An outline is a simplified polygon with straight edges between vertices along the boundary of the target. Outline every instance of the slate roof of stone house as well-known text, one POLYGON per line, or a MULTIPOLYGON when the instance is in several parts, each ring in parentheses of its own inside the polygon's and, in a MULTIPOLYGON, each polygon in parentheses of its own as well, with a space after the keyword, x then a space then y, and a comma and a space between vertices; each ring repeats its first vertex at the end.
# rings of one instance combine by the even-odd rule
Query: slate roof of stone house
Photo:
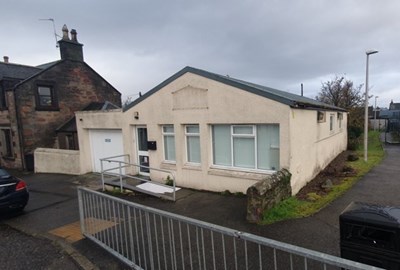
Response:
POLYGON ((181 76, 188 72, 213 80, 232 86, 275 101, 282 103, 294 108, 315 109, 326 110, 345 111, 347 110, 327 104, 302 96, 279 90, 264 86, 225 76, 199 69, 187 66, 152 89, 140 97, 124 108, 124 111, 128 110, 156 92, 181 76))
POLYGON ((393 101, 392 101, 389 106, 389 110, 400 110, 400 103, 393 103, 393 101))
POLYGON ((52 67, 52 66, 57 64, 63 60, 58 60, 51 62, 42 64, 35 67, 42 69, 46 69, 52 67))
MULTIPOLYGON (((17 88, 20 85, 33 78, 39 75, 49 69, 67 60, 57 60, 52 62, 42 64, 34 67, 34 66, 23 65, 19 64, 9 63, 0 62, 0 81, 4 78, 10 78, 22 80, 13 87, 17 88)), ((108 83, 104 78, 85 62, 82 63, 85 65, 101 78, 108 83)), ((119 91, 110 84, 113 89, 119 93, 119 91)))
POLYGON ((21 80, 28 78, 41 71, 43 70, 41 69, 43 68, 30 66, 11 63, 8 63, 0 62, 0 80, 4 78, 22 79, 21 80))
MULTIPOLYGON (((119 109, 121 108, 108 101, 104 102, 93 102, 88 105, 80 111, 105 111, 115 109, 119 109)), ((63 124, 58 128, 56 130, 57 133, 66 132, 70 133, 71 132, 77 132, 76 124, 76 120, 75 116, 63 124)))

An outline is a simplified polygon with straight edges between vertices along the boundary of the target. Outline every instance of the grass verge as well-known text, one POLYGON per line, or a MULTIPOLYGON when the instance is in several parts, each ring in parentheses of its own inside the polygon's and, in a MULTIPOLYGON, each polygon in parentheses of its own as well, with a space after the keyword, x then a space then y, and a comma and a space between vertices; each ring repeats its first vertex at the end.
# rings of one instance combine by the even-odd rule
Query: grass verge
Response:
POLYGON ((283 201, 270 210, 264 213, 262 224, 270 224, 278 221, 309 216, 317 212, 334 200, 343 194, 349 189, 363 176, 382 161, 384 153, 379 137, 379 132, 375 131, 370 131, 368 135, 369 139, 368 148, 368 162, 364 161, 363 156, 364 150, 363 145, 359 147, 356 152, 360 159, 352 162, 348 162, 347 165, 353 167, 357 173, 355 176, 343 178, 340 184, 333 186, 332 190, 325 196, 314 196, 314 201, 306 201, 300 200, 295 197, 291 197, 283 201))

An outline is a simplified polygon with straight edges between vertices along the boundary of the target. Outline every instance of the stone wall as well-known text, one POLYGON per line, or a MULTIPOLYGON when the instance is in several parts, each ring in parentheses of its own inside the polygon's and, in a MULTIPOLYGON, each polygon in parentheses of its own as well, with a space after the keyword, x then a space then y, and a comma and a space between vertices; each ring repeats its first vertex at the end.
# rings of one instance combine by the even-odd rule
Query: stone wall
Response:
POLYGON ((23 146, 25 154, 30 154, 38 147, 52 148, 55 146, 56 138, 55 130, 64 123, 73 117, 75 112, 81 110, 92 102, 100 102, 109 101, 114 104, 120 106, 121 104, 120 93, 85 63, 76 61, 64 60, 30 80, 26 81, 16 89, 17 100, 20 120, 23 127, 22 135, 23 139, 23 146), (38 85, 49 85, 54 88, 57 104, 56 108, 44 109, 38 109, 36 93, 38 85))
POLYGON ((291 174, 287 169, 283 169, 265 179, 258 182, 247 189, 247 195, 248 199, 247 208, 247 220, 250 222, 257 223, 262 220, 262 216, 265 211, 270 209, 283 200, 291 196, 291 186, 290 184, 291 174))

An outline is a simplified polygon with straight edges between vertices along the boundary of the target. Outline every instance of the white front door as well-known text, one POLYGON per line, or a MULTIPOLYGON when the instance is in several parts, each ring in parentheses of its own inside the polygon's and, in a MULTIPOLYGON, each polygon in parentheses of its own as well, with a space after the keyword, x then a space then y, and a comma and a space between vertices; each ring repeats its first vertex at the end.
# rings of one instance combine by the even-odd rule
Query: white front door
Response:
MULTIPOLYGON (((101 172, 101 164, 100 159, 115 156, 123 155, 124 153, 123 147, 122 132, 121 130, 105 130, 107 129, 98 130, 93 129, 89 130, 89 134, 91 147, 92 161, 93 168, 92 171, 95 172, 101 172)), ((103 170, 113 168, 118 166, 118 163, 110 162, 103 162, 103 170)), ((123 157, 120 157, 113 160, 125 161, 123 157)), ((112 172, 118 173, 120 170, 113 170, 112 172)), ((123 171, 124 174, 124 168, 123 171)))
POLYGON ((141 167, 139 169, 139 174, 148 176, 150 172, 149 167, 149 158, 147 142, 148 142, 147 134, 147 130, 146 126, 137 126, 136 128, 137 142, 137 150, 138 162, 141 167))

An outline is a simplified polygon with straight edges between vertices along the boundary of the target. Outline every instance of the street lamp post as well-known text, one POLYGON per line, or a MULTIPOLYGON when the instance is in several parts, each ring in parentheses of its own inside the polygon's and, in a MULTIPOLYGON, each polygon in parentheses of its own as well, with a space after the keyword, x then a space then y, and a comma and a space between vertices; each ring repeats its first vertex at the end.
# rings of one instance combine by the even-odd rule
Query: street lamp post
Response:
POLYGON ((369 59, 369 55, 374 54, 379 52, 376 50, 368 50, 370 51, 366 51, 366 75, 365 94, 365 112, 364 131, 364 159, 367 163, 368 157, 368 81, 369 59))
POLYGON ((376 122, 376 118, 377 106, 377 98, 379 98, 379 96, 375 96, 375 104, 374 109, 375 107, 374 112, 374 131, 376 131, 376 124, 377 126, 376 122))

